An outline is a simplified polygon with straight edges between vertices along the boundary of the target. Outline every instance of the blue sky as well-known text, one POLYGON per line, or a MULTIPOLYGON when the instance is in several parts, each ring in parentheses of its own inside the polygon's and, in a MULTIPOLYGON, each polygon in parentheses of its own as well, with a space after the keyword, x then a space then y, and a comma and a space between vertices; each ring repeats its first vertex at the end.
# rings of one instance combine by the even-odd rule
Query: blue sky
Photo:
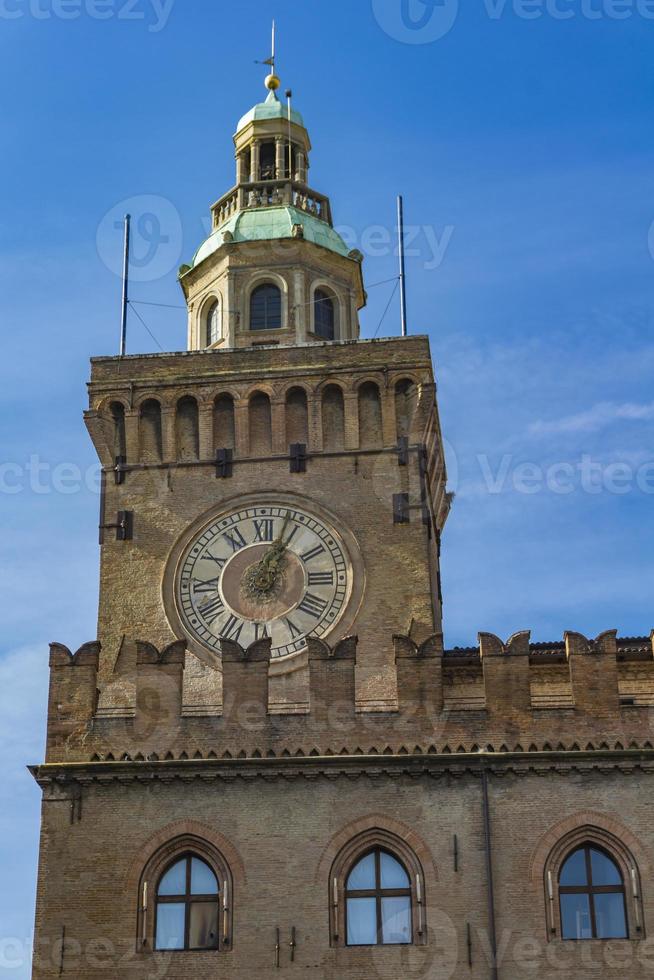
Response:
MULTIPOLYGON (((314 146, 311 183, 331 195, 336 221, 365 253, 368 284, 394 277, 395 194, 402 191, 413 242, 408 263, 410 329, 431 335, 455 502, 443 543, 446 644, 472 644, 481 628, 503 636, 530 627, 536 640, 559 639, 565 629, 644 634, 653 626, 651 532, 654 491, 654 259, 654 154, 651 132, 653 23, 645 0, 482 0, 472 3, 383 0, 238 0, 0 0, 0 85, 4 94, 0 143, 3 360, 0 396, 3 419, 0 501, 3 515, 2 646, 0 653, 0 865, 0 979, 25 980, 33 910, 39 795, 23 767, 42 758, 49 640, 75 647, 95 636, 97 573, 95 459, 81 420, 90 355, 117 352, 120 236, 113 223, 128 201, 133 214, 155 213, 168 240, 145 262, 152 224, 136 229, 134 300, 180 305, 175 268, 190 257, 204 236, 209 204, 233 184, 232 134, 238 117, 263 95, 262 70, 252 62, 268 55, 270 19, 279 21, 279 69, 310 129, 314 146)), ((184 349, 186 320, 182 309, 138 307, 163 349, 184 349)), ((397 304, 378 327, 393 285, 372 287, 362 336, 398 332, 397 304)), ((131 353, 158 349, 134 315, 128 343, 131 353)))

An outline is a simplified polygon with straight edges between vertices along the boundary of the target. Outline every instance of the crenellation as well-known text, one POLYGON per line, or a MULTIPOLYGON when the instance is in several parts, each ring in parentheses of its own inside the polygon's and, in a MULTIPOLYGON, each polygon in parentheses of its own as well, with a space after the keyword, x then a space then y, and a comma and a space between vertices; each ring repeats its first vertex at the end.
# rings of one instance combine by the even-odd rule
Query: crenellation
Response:
POLYGON ((505 644, 494 634, 479 633, 479 647, 444 651, 442 634, 434 634, 419 644, 407 636, 393 636, 397 703, 370 714, 357 698, 356 667, 367 655, 358 638, 350 635, 333 646, 310 637, 305 667, 294 673, 293 697, 276 701, 270 638, 262 638, 245 649, 235 642, 223 639, 221 659, 200 661, 181 639, 161 649, 143 641, 123 641, 121 659, 135 648, 135 669, 127 665, 117 671, 117 683, 133 677, 131 708, 113 713, 97 703, 99 643, 85 644, 75 656, 61 644, 52 644, 48 761, 87 760, 95 753, 104 756, 117 745, 128 754, 199 752, 233 752, 233 746, 247 742, 246 756, 258 746, 278 754, 286 747, 294 752, 307 736, 322 753, 340 752, 343 742, 366 737, 367 750, 383 752, 393 731, 420 745, 434 743, 438 751, 463 740, 466 732, 474 731, 477 742, 498 751, 538 751, 564 734, 566 749, 576 751, 593 744, 598 724, 605 735, 625 745, 640 745, 638 714, 625 714, 626 709, 648 708, 654 702, 654 660, 620 661, 619 652, 625 645, 611 630, 592 640, 572 631, 565 635, 566 662, 560 662, 561 644, 530 644, 528 631, 514 634, 505 644))

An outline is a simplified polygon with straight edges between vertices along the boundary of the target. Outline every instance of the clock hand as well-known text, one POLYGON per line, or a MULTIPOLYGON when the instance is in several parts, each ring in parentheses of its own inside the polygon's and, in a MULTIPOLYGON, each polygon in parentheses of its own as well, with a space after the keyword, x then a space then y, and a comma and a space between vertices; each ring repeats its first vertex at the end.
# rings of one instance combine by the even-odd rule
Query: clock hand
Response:
POLYGON ((289 515, 287 514, 279 535, 275 540, 269 550, 260 561, 246 573, 248 586, 259 592, 269 592, 275 584, 282 569, 287 546, 284 540, 284 535, 290 519, 289 515))

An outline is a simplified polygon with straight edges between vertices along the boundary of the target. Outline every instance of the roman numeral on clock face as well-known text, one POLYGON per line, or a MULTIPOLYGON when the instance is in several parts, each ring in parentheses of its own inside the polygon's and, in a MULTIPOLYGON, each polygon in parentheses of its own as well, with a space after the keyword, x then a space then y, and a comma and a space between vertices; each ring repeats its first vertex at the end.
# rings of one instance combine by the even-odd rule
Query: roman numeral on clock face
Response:
POLYGON ((232 552, 237 552, 248 544, 238 528, 237 528, 230 532, 226 532, 223 537, 232 548, 232 552))
POLYGON ((221 631, 221 637, 237 642, 238 642, 245 623, 232 614, 225 623, 221 631))
POLYGON ((200 594, 213 593, 218 589, 219 579, 215 578, 207 581, 201 581, 195 580, 193 583, 193 590, 196 595, 200 594))
POLYGON ((273 519, 253 520, 255 532, 255 541, 259 542, 272 542, 274 535, 274 523, 273 519))
POLYGON ((222 613, 224 610, 224 605, 220 596, 215 596, 202 604, 198 607, 198 611, 206 622, 210 624, 214 622, 222 613))
POLYGON ((203 560, 210 561, 216 564, 220 570, 227 564, 227 559, 221 558, 214 555, 207 551, 199 560, 203 560))
POLYGON ((333 570, 328 572, 310 572, 308 576, 308 582, 309 586, 332 585, 334 584, 334 574, 333 570))
POLYGON ((285 621, 291 636, 293 639, 302 635, 302 630, 296 626, 290 618, 286 618, 285 621))
POLYGON ((307 563, 316 558, 321 554, 325 552, 325 548, 321 543, 312 549, 300 555, 303 562, 307 563))
POLYGON ((270 638, 270 634, 268 628, 268 623, 259 624, 261 623, 254 623, 255 633, 255 642, 261 639, 266 638, 270 638))
POLYGON ((307 591, 302 601, 297 608, 316 619, 319 618, 328 606, 328 602, 317 596, 307 591))

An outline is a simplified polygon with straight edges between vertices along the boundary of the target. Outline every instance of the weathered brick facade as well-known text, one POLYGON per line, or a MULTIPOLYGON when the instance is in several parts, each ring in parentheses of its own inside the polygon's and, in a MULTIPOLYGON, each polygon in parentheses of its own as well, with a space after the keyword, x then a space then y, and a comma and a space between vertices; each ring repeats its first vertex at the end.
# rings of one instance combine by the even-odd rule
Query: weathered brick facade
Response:
MULTIPOLYGON (((336 255, 295 228, 282 253, 257 246, 227 236, 181 277, 189 302, 189 352, 93 360, 86 422, 103 466, 101 577, 98 638, 76 652, 52 644, 46 762, 32 770, 44 793, 33 978, 166 977, 175 980, 293 976, 335 978, 646 977, 654 972, 651 793, 654 764, 654 649, 652 638, 620 639, 610 631, 591 641, 574 632, 547 646, 517 632, 507 643, 482 632, 476 648, 446 650, 442 635, 439 544, 450 504, 428 341, 423 336, 363 343, 358 338, 360 256, 336 255), (299 654, 272 659, 270 637, 244 646, 224 636, 218 656, 188 627, 177 599, 180 560, 209 520, 262 500, 324 520, 347 554, 348 595, 342 613, 325 639, 310 636, 299 654), (345 881, 354 862, 376 847, 396 856, 410 880, 410 944, 350 946, 347 941, 345 881), (571 850, 587 843, 611 856, 623 882, 627 939, 563 941, 558 889, 559 872, 571 850), (157 888, 172 860, 190 853, 207 862, 221 883, 217 948, 203 951, 156 951, 157 888), (325 342, 288 297, 278 332, 248 329, 249 286, 238 277, 254 263, 274 284, 281 275, 291 295, 312 295, 313 271, 342 305, 333 341, 325 342), (203 343, 205 306, 213 295, 231 306, 220 341, 203 343)), ((309 140, 295 123, 297 174, 283 176, 284 151, 269 102, 264 124, 250 118, 237 135, 238 188, 214 207, 215 235, 236 212, 295 205, 330 226, 330 205, 305 187, 309 140), (261 178, 258 159, 274 159, 278 181, 261 178), (254 144, 275 139, 274 157, 254 144)))

